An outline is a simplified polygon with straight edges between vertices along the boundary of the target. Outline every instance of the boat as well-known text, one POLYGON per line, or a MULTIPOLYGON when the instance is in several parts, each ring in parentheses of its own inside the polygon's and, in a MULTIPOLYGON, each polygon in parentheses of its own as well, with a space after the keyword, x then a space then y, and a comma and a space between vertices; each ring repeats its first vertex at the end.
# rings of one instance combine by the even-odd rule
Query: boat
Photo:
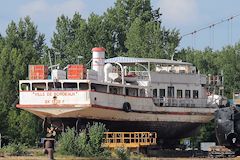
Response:
POLYGON ((211 121, 214 117, 214 113, 219 106, 208 103, 207 84, 207 77, 199 72, 193 64, 187 62, 164 59, 126 57, 117 57, 105 59, 105 49, 101 47, 96 47, 92 49, 92 58, 91 69, 87 69, 84 65, 77 64, 73 65, 68 65, 64 70, 38 65, 40 72, 35 68, 33 71, 34 66, 29 66, 29 79, 19 81, 19 103, 16 107, 32 113, 50 123, 66 126, 73 124, 78 128, 83 124, 95 121, 104 123, 109 131, 140 131, 157 132, 158 138, 165 140, 178 139, 195 135, 198 131, 200 126, 211 121), (47 74, 51 69, 51 77, 47 74))

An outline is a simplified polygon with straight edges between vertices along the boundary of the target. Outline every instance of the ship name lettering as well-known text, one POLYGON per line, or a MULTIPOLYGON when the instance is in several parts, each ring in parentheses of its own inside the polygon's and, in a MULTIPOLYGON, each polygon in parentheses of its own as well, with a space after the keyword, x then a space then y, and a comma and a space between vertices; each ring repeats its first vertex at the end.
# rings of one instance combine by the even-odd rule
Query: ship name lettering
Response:
POLYGON ((62 93, 54 93, 54 96, 75 96, 75 93, 70 93, 72 92, 68 93, 70 92, 67 93, 66 92, 62 93))
POLYGON ((45 100, 45 104, 49 104, 50 102, 50 100, 45 100))
POLYGON ((64 103, 64 100, 45 100, 44 103, 47 104, 59 104, 64 103))
POLYGON ((45 96, 45 93, 44 92, 38 93, 40 92, 37 92, 33 94, 36 96, 45 96))

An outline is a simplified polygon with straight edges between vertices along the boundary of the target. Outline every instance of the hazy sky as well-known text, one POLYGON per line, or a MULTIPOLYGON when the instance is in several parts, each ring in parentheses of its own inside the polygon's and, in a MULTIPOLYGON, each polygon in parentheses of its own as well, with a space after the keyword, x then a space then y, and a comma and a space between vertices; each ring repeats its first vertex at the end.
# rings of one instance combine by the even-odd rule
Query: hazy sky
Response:
MULTIPOLYGON (((71 17, 77 10, 84 18, 88 17, 90 13, 102 14, 108 8, 114 5, 115 0, 19 0, 21 1, 13 0, 7 0, 9 1, 4 1, 0 7, 0 33, 4 35, 7 27, 11 20, 17 21, 22 17, 29 15, 34 22, 38 27, 39 31, 45 34, 48 45, 50 40, 50 39, 55 29, 56 21, 57 17, 63 14, 71 17)), ((180 30, 181 35, 185 34, 209 25, 240 13, 240 0, 152 0, 152 5, 154 9, 160 7, 162 14, 163 25, 168 28, 175 28, 180 30)), ((202 49, 208 46, 212 47, 215 49, 219 49, 228 44, 234 44, 240 40, 240 16, 235 18, 231 21, 220 24, 211 29, 207 29, 198 33, 193 36, 188 36, 183 38, 180 44, 180 48, 189 46, 198 49, 202 49)))

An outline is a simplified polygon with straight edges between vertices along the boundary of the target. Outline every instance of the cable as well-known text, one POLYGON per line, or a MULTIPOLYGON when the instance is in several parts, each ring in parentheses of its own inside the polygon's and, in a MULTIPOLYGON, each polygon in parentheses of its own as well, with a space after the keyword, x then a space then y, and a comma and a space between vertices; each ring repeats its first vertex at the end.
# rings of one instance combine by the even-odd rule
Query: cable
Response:
POLYGON ((214 31, 215 25, 213 25, 212 28, 212 49, 214 49, 214 31))
POLYGON ((205 27, 195 30, 192 32, 187 33, 181 36, 181 39, 187 36, 192 35, 203 30, 206 30, 207 29, 215 26, 228 21, 231 21, 235 18, 240 16, 240 13, 237 14, 233 16, 231 16, 227 18, 217 22, 209 25, 205 27))
POLYGON ((233 21, 234 20, 230 19, 230 41, 232 45, 232 29, 233 21))

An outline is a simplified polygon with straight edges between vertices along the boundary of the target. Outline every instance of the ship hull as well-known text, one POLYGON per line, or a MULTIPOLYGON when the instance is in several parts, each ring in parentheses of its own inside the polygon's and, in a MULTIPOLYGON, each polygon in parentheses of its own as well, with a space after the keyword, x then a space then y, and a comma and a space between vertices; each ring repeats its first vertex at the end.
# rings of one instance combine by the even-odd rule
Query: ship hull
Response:
POLYGON ((119 132, 141 132, 145 131, 152 132, 157 132, 158 139, 166 139, 170 140, 183 138, 192 136, 197 135, 200 127, 202 123, 198 123, 178 122, 170 122, 158 121, 160 122, 152 121, 114 121, 108 120, 90 119, 86 119, 66 118, 60 118, 56 119, 52 119, 52 121, 60 122, 66 126, 76 127, 76 121, 77 123, 79 128, 83 128, 85 127, 87 123, 100 122, 106 125, 106 127, 108 131, 119 132))
POLYGON ((183 108, 179 108, 177 112, 169 111, 153 111, 155 112, 148 111, 132 110, 127 112, 122 109, 118 109, 111 107, 101 106, 97 105, 93 105, 89 107, 81 107, 51 106, 53 107, 32 106, 18 105, 18 108, 20 108, 30 112, 44 119, 45 117, 52 118, 78 118, 95 119, 113 121, 134 121, 143 122, 147 121, 160 122, 176 122, 199 123, 206 123, 213 119, 213 113, 187 112, 183 108))
MULTIPOLYGON (((32 113, 43 119, 58 120, 66 126, 75 126, 76 121, 80 119, 82 124, 93 121, 103 122, 110 131, 131 131, 129 132, 140 131, 157 132, 159 138, 166 139, 176 139, 191 136, 195 134, 201 124, 207 123, 214 118, 213 114, 217 108, 213 108, 202 106, 193 106, 185 105, 180 100, 187 102, 187 99, 180 99, 179 103, 170 103, 166 106, 156 106, 153 102, 153 98, 147 97, 137 97, 109 94, 92 91, 50 91, 46 92, 42 91, 26 92, 20 92, 20 103, 17 107, 32 113), (128 110, 124 109, 126 102, 130 106, 128 110), (32 99, 26 99, 26 97, 32 97, 32 99), (71 123, 68 123, 69 119, 71 123), (173 106, 169 105, 173 104, 173 106)), ((199 102, 204 102, 204 100, 199 99, 199 102)))
POLYGON ((198 131, 200 125, 209 122, 213 118, 213 114, 201 114, 182 112, 157 112, 153 113, 136 111, 126 112, 122 110, 110 109, 106 107, 94 106, 80 109, 75 107, 68 107, 62 108, 58 107, 58 109, 54 108, 46 108, 26 107, 26 105, 24 109, 42 118, 46 118, 51 121, 66 126, 73 126, 75 127, 77 123, 81 126, 85 126, 89 122, 100 122, 104 123, 109 131, 124 131, 129 132, 142 131, 157 132, 159 139, 176 139, 188 137, 195 135, 198 131), (53 111, 54 114, 51 114, 51 110, 53 111))

